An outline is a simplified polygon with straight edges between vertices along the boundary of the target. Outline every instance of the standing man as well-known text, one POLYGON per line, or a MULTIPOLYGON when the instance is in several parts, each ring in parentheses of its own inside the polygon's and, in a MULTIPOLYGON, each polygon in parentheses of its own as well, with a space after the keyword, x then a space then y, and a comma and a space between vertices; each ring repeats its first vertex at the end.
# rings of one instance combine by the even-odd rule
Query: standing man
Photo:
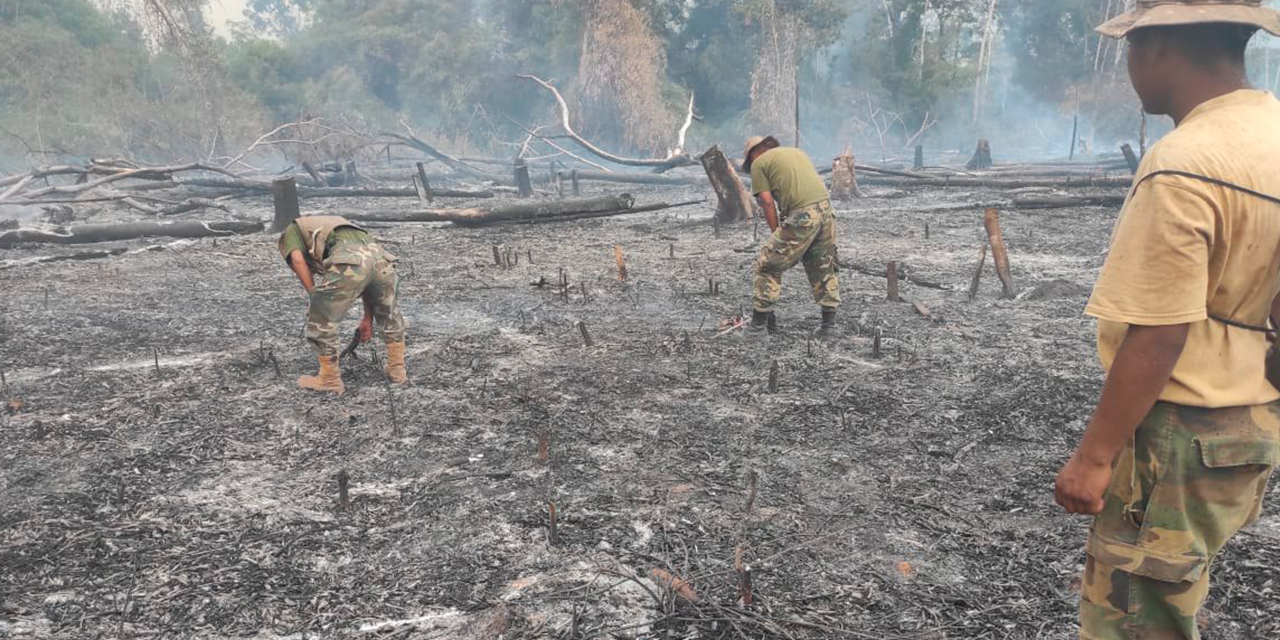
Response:
POLYGON ((336 216, 305 216, 297 219, 283 232, 278 244, 280 253, 299 279, 310 298, 305 335, 317 351, 320 369, 318 376, 301 376, 297 382, 301 388, 340 394, 345 390, 339 367, 339 323, 358 296, 363 302, 364 315, 359 327, 360 341, 371 339, 375 319, 387 347, 386 375, 393 384, 404 384, 407 380, 405 361, 405 324, 396 304, 397 280, 393 257, 374 242, 367 232, 344 218, 336 216))
POLYGON ((1139 0, 1135 9, 1098 28, 1104 35, 1129 39, 1129 76, 1146 112, 1171 116, 1177 128, 1154 146, 1143 161, 1113 234, 1111 248, 1086 311, 1098 319, 1098 349, 1108 377, 1078 449, 1057 475, 1055 498, 1068 512, 1096 515, 1089 535, 1080 615, 1081 637, 1087 640, 1197 640, 1197 616, 1209 589, 1209 565, 1228 540, 1258 516, 1268 479, 1280 459, 1280 394, 1266 379, 1267 325, 1280 309, 1280 203, 1280 103, 1271 94, 1249 88, 1245 71, 1245 46, 1259 28, 1280 35, 1280 14, 1260 7, 1260 1, 1139 0))
POLYGON ((757 260, 753 288, 753 318, 746 332, 748 336, 763 337, 775 326, 774 309, 781 295, 782 274, 799 262, 803 262, 815 299, 822 311, 822 320, 817 335, 821 338, 833 338, 836 332, 835 317, 841 302, 838 275, 837 233, 834 212, 825 183, 809 157, 800 149, 782 147, 774 137, 751 137, 746 143, 743 166, 752 176, 752 189, 762 206, 772 234, 757 260))

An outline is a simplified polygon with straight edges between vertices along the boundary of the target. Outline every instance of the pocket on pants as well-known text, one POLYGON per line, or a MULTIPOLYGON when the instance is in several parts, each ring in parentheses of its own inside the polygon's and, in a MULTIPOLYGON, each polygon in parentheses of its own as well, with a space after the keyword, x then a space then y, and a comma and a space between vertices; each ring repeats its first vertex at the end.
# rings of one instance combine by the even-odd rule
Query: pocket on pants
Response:
POLYGON ((1224 475, 1221 479, 1206 481, 1224 483, 1232 476, 1237 476, 1232 483, 1238 490, 1238 498, 1242 501, 1233 509, 1223 509, 1223 515, 1231 520, 1225 524, 1234 528, 1244 527, 1258 519, 1269 480, 1276 466, 1280 464, 1280 441, 1268 440, 1250 436, 1225 435, 1196 438, 1196 442, 1203 465, 1224 475))

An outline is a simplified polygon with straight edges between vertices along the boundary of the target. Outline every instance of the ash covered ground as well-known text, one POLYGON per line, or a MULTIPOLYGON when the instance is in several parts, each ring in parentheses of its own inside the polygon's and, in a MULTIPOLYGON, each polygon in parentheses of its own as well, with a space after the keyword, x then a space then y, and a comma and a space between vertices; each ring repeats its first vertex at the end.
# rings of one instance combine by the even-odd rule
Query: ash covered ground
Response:
MULTIPOLYGON (((1115 209, 1087 208, 1002 213, 1020 299, 1003 301, 990 261, 976 302, 966 295, 983 238, 981 209, 961 207, 1007 197, 998 192, 868 190, 868 198, 839 206, 842 261, 873 271, 896 259, 907 273, 902 302, 887 302, 885 278, 845 268, 840 342, 826 346, 808 340, 818 320, 801 268, 787 274, 779 338, 755 347, 718 328, 747 309, 756 242, 750 225, 712 230, 710 204, 602 220, 472 229, 410 223, 372 229, 402 261, 402 309, 410 325, 410 387, 389 390, 367 346, 344 364, 347 395, 324 398, 295 388, 295 377, 316 367, 301 333, 306 299, 267 235, 180 242, 145 240, 108 247, 164 247, 100 260, 31 264, 13 262, 84 249, 30 247, 0 252, 0 361, 10 392, 0 426, 0 636, 23 638, 760 638, 1071 639, 1087 521, 1065 515, 1052 503, 1052 478, 1079 436, 1102 381, 1083 304, 1103 257, 1115 209), (752 569, 754 603, 741 605, 735 555, 752 569), (346 470, 351 504, 340 510, 336 478, 346 470), (520 258, 511 269, 494 264, 493 245, 520 258), (614 245, 625 252, 629 280, 618 281, 614 245), (555 545, 549 539, 550 504, 558 514, 555 545), (688 582, 686 589, 667 589, 662 575, 688 582), (781 384, 770 394, 769 374, 776 361, 781 384), (578 323, 584 322, 596 344, 586 347, 578 323)), ((1231 544, 1218 560, 1206 637, 1218 640, 1280 638, 1280 493, 1273 488, 1263 520, 1231 544)), ((702 197, 696 190, 638 189, 638 204, 702 197)), ((403 201, 323 202, 324 212, 407 206, 403 201)), ((238 211, 268 218, 267 204, 241 203, 238 211)), ((92 223, 126 215, 104 210, 92 223)))

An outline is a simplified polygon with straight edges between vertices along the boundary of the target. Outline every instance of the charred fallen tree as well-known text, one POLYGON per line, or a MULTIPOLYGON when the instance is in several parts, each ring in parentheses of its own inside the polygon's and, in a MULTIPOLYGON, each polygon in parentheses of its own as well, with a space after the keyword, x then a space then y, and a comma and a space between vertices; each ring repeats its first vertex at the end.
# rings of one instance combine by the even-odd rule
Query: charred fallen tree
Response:
POLYGON ((449 222, 461 225, 476 226, 516 220, 534 220, 558 216, 629 210, 634 206, 634 198, 628 194, 586 199, 549 201, 536 203, 508 205, 489 208, 439 209, 405 212, 372 211, 352 213, 351 217, 359 222, 449 222))
MULTIPOLYGON (((382 197, 417 197, 418 193, 415 187, 311 187, 300 185, 297 188, 299 198, 382 197)), ((271 194, 272 183, 245 180, 201 179, 185 179, 175 182, 175 186, 185 186, 234 191, 247 191, 264 194, 271 194)), ((447 189, 432 187, 431 192, 432 197, 453 198, 494 198, 494 192, 488 189, 479 191, 447 189)))
POLYGON ((194 238, 217 237, 256 233, 263 230, 265 223, 253 221, 204 222, 200 221, 186 221, 165 223, 148 221, 117 224, 79 225, 46 230, 26 228, 20 228, 0 233, 0 248, 11 248, 16 245, 25 243, 42 244, 83 244, 129 240, 150 237, 194 238))
POLYGON ((359 223, 402 223, 447 222, 462 226, 485 226, 501 224, 529 224, 599 218, 661 210, 704 203, 705 199, 672 204, 660 203, 636 207, 632 196, 624 194, 596 198, 552 201, 539 203, 508 205, 488 208, 440 209, 404 212, 400 211, 369 211, 353 213, 351 217, 359 223))

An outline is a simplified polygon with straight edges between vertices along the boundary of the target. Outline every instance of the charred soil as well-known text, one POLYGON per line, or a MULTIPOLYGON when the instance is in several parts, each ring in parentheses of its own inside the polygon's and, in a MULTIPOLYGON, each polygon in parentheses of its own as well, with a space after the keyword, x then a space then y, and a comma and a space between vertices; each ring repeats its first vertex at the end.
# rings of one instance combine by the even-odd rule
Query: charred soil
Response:
MULTIPOLYGON (((751 269, 758 245, 751 226, 712 227, 713 204, 601 220, 470 229, 428 224, 385 225, 372 230, 400 260, 402 309, 410 325, 409 387, 388 388, 371 345, 343 363, 347 395, 325 398, 297 389, 295 379, 316 366, 301 333, 306 300, 267 235, 183 242, 139 241, 106 248, 163 247, 96 260, 27 264, 0 270, 0 362, 7 384, 0 436, 0 636, 43 638, 915 638, 1071 639, 1087 521, 1064 515, 1052 502, 1053 477, 1079 436, 1102 382, 1084 302, 1103 257, 1115 209, 1084 208, 1002 213, 1019 299, 1004 300, 989 261, 974 302, 967 294, 984 236, 982 210, 960 208, 993 195, 956 189, 907 192, 871 189, 866 199, 839 206, 844 298, 839 341, 811 341, 818 319, 801 268, 787 274, 778 335, 766 344, 745 343, 729 326, 749 308, 751 269), (882 270, 892 260, 903 270, 902 302, 888 302, 882 270), (739 566, 750 566, 752 604, 742 605, 739 566), (349 476, 348 506, 340 507, 337 476, 349 476), (620 245, 629 279, 619 281, 614 247, 620 245), (768 390, 775 361, 779 389, 768 390)), ((1280 497, 1274 489, 1262 521, 1231 544, 1218 560, 1206 638, 1280 638, 1280 497)), ((637 191, 637 203, 700 198, 692 189, 637 191)), ((0 253, 5 261, 75 252, 74 248, 26 247, 0 253)), ((363 201, 329 206, 390 208, 395 202, 363 201)))

